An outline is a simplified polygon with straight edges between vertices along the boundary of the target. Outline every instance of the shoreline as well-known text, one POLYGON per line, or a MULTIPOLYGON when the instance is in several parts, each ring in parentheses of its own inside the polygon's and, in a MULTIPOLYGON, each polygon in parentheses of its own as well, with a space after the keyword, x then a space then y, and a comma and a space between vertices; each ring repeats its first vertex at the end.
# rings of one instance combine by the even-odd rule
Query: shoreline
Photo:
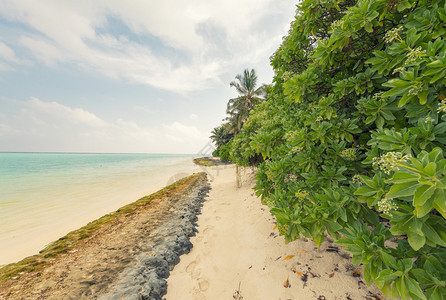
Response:
POLYGON ((179 261, 178 256, 189 251, 192 246, 189 241, 189 237, 195 234, 195 222, 208 189, 206 173, 196 173, 177 182, 155 193, 138 200, 96 220, 81 228, 72 232, 49 245, 40 254, 29 257, 15 264, 8 265, 0 269, 0 299, 35 299, 39 298, 52 299, 87 299, 113 292, 144 293, 149 296, 157 293, 161 294, 165 284, 162 279, 172 266, 179 261), (128 291, 131 287, 135 288, 135 272, 142 272, 157 282, 159 291, 144 289, 148 282, 139 282, 138 291, 128 291), (151 263, 156 263, 149 273, 147 266, 151 263), (141 269, 140 263, 147 267, 141 269), (115 285, 120 288, 114 290, 115 285), (117 273, 122 276, 117 278, 117 273), (126 272, 131 274, 126 276, 126 272))
MULTIPOLYGON (((366 286, 362 277, 362 267, 351 264, 351 256, 329 238, 317 249, 313 241, 304 239, 285 244, 284 237, 280 236, 267 206, 262 205, 252 189, 254 182, 252 169, 242 169, 237 178, 235 165, 219 165, 203 168, 204 172, 183 179, 160 191, 137 201, 131 205, 152 198, 146 205, 137 205, 131 209, 126 206, 115 212, 122 214, 111 220, 117 220, 100 227, 85 238, 80 238, 73 247, 69 242, 66 250, 52 257, 50 252, 40 253, 42 257, 49 256, 49 263, 42 267, 35 263, 35 271, 16 270, 15 275, 1 280, 2 270, 0 268, 0 299, 168 299, 269 299, 385 299, 375 285, 366 286)), ((51 250, 58 252, 58 245, 53 243, 51 250)), ((82 234, 85 228, 75 231, 77 237, 82 234)), ((58 242, 63 242, 67 240, 62 238, 58 242)))
MULTIPOLYGON (((73 204, 78 206, 73 208, 62 206, 63 211, 55 217, 54 212, 48 212, 44 210, 38 210, 34 217, 28 220, 36 223, 31 227, 18 227, 18 230, 3 233, 0 237, 0 268, 11 263, 17 262, 26 257, 36 254, 50 243, 55 240, 84 225, 116 210, 123 206, 133 202, 137 199, 153 193, 171 184, 176 181, 200 170, 191 163, 191 168, 185 171, 184 169, 178 170, 173 169, 166 172, 161 172, 160 175, 146 175, 140 178, 128 179, 113 186, 113 193, 109 192, 107 186, 94 186, 82 189, 81 193, 90 192, 87 209, 83 208, 81 203, 73 204), (50 218, 45 217, 48 214, 50 218)), ((74 198, 76 195, 67 194, 68 196, 62 194, 62 201, 68 197, 74 198)), ((50 203, 49 207, 53 209, 55 203, 50 203)), ((16 212, 13 214, 19 216, 20 214, 16 212)))

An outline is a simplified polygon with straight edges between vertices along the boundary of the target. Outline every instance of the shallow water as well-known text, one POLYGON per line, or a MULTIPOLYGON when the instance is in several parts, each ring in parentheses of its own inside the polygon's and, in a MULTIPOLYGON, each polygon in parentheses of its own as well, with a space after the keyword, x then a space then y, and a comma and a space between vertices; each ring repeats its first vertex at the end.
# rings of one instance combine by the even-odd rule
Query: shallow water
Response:
POLYGON ((0 153, 0 265, 12 262, 36 253, 49 243, 72 230, 76 229, 97 218, 139 198, 155 191, 181 177, 195 168, 191 155, 131 154, 80 154, 58 153, 0 153))

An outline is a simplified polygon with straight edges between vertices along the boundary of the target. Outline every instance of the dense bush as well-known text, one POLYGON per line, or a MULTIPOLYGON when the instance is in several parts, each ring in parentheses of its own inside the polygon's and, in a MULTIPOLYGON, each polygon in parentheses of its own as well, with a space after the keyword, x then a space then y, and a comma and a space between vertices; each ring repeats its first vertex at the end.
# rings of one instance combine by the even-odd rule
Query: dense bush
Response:
POLYGON ((389 297, 408 299, 446 299, 446 158, 446 77, 446 1, 410 0, 304 0, 298 5, 296 18, 282 44, 270 59, 275 72, 274 85, 269 91, 268 101, 258 106, 251 114, 241 132, 230 143, 232 160, 242 165, 248 165, 259 161, 260 156, 264 161, 260 164, 255 189, 277 218, 279 227, 287 242, 305 236, 314 240, 318 246, 324 241, 324 233, 328 233, 353 254, 353 263, 364 265, 364 277, 369 285, 372 281, 389 297))
POLYGON ((223 145, 222 145, 218 148, 218 152, 220 159, 220 160, 225 161, 229 161, 231 160, 230 151, 231 146, 231 142, 228 143, 223 145))
POLYGON ((218 148, 216 149, 212 152, 212 156, 215 157, 219 157, 219 152, 218 148))

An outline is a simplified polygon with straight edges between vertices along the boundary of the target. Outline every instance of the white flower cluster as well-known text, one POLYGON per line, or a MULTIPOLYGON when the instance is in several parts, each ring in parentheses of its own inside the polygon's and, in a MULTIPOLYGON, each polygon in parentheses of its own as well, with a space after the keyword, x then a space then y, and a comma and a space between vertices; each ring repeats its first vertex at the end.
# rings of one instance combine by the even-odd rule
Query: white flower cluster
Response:
POLYGON ((360 184, 362 184, 362 180, 359 174, 357 174, 353 176, 352 179, 353 183, 360 184))
POLYGON ((342 20, 336 20, 332 22, 331 27, 333 29, 340 27, 341 27, 341 29, 344 24, 344 20, 340 19, 342 20))
POLYGON ((286 81, 292 77, 293 75, 293 73, 289 71, 285 71, 282 75, 283 76, 281 76, 284 81, 286 81))
POLYGON ((432 123, 436 120, 434 119, 429 116, 427 118, 426 116, 425 123, 432 123))
POLYGON ((441 100, 437 109, 437 111, 438 113, 443 112, 441 113, 446 113, 446 99, 442 99, 444 100, 441 100))
POLYGON ((412 85, 412 88, 408 91, 409 95, 418 95, 423 89, 423 82, 421 81, 417 81, 416 83, 412 85))
POLYGON ((309 193, 307 191, 303 190, 300 190, 300 189, 295 193, 297 194, 295 194, 298 199, 300 200, 304 200, 308 198, 309 193))
POLYGON ((387 32, 386 33, 384 38, 386 43, 390 44, 391 43, 396 40, 402 41, 400 34, 401 35, 403 29, 404 28, 400 26, 392 29, 387 32))
POLYGON ((408 154, 404 155, 403 153, 399 152, 389 152, 381 156, 373 158, 372 166, 373 164, 373 166, 382 170, 387 174, 389 175, 391 171, 394 171, 398 169, 398 165, 410 159, 412 155, 408 154))
POLYGON ((404 67, 398 67, 400 68, 395 68, 392 73, 393 74, 400 73, 406 71, 406 68, 404 67))
POLYGON ((378 204, 378 209, 385 214, 392 216, 391 210, 392 211, 397 209, 397 205, 391 200, 386 198, 382 198, 377 204, 378 204))
POLYGON ((424 51, 422 48, 423 47, 418 47, 414 49, 410 49, 409 54, 408 52, 407 57, 406 64, 409 64, 414 62, 418 59, 426 55, 425 49, 424 51))
POLYGON ((290 152, 293 153, 298 153, 303 152, 301 151, 305 148, 296 146, 292 148, 290 152))
POLYGON ((297 179, 297 175, 293 174, 289 174, 284 178, 284 182, 286 183, 291 182, 295 182, 297 179))
POLYGON ((374 94, 372 98, 376 100, 378 100, 382 99, 382 94, 383 96, 384 92, 378 92, 374 94))
POLYGON ((356 149, 354 148, 348 148, 346 149, 345 149, 340 152, 340 156, 344 158, 344 159, 351 160, 355 160, 356 158, 356 149))
POLYGON ((268 198, 266 202, 266 205, 271 208, 275 207, 275 205, 274 201, 270 198, 268 198))

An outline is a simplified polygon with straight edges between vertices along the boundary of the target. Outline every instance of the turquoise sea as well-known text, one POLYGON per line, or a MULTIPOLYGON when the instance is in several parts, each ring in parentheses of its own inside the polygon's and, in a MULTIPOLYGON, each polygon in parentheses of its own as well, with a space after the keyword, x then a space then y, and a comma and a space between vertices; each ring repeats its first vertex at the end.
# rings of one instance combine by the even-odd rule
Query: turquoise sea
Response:
POLYGON ((184 176, 197 167, 192 163, 193 155, 137 154, 91 154, 69 153, 0 153, 0 265, 12 262, 36 253, 49 243, 69 232, 85 225, 89 222, 157 190, 184 176))

